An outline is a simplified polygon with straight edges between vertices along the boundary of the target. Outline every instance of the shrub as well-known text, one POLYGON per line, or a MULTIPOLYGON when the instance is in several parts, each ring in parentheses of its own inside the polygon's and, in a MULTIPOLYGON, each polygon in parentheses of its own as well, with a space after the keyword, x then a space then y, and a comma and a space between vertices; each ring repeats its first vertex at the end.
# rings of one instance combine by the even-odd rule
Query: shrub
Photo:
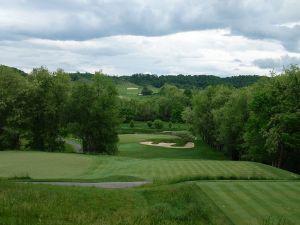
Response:
POLYGON ((142 95, 152 95, 153 93, 153 91, 146 86, 144 87, 143 88, 141 92, 142 95))
POLYGON ((171 123, 173 122, 169 122, 168 126, 171 130, 173 124, 171 123))
POLYGON ((151 128, 153 124, 152 121, 147 121, 147 125, 150 129, 151 128))
POLYGON ((155 125, 153 126, 157 129, 162 129, 163 127, 163 122, 161 120, 157 119, 156 119, 153 124, 155 125))
POLYGON ((133 128, 134 128, 134 121, 132 119, 130 122, 130 127, 133 128))

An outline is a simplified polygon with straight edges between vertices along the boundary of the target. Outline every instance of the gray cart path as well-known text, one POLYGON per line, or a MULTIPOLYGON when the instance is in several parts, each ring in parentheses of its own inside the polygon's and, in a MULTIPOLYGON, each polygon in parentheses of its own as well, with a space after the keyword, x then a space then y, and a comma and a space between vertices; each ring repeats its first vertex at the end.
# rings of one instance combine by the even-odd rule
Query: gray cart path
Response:
POLYGON ((142 186, 146 184, 147 184, 151 183, 147 181, 137 181, 133 182, 98 182, 100 183, 92 182, 26 182, 24 183, 37 184, 45 184, 49 185, 66 186, 70 186, 87 187, 106 188, 116 189, 127 188, 142 186))

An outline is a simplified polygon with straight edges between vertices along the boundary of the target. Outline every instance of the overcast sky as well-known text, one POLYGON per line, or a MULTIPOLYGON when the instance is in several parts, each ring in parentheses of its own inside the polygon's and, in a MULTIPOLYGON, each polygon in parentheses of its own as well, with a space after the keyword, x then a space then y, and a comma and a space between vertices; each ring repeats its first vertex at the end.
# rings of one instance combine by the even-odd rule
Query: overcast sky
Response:
POLYGON ((221 76, 227 76, 243 74, 253 74, 266 75, 271 70, 279 71, 290 64, 300 64, 300 0, 294 0, 46 0, 0 0, 0 64, 11 65, 29 72, 33 67, 45 66, 52 70, 59 68, 69 71, 93 72, 100 69, 109 74, 155 73, 160 74, 213 74, 221 76))

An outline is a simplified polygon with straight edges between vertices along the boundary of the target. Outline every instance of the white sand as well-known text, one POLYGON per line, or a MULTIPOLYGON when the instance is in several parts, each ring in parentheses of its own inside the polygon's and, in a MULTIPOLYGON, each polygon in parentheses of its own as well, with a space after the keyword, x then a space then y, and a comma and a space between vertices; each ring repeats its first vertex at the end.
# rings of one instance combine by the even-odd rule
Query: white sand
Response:
POLYGON ((169 148, 182 148, 180 149, 189 148, 194 148, 194 143, 192 142, 185 143, 187 144, 184 146, 172 146, 176 144, 177 143, 169 143, 163 142, 156 144, 154 144, 154 143, 150 141, 145 141, 147 142, 140 142, 140 144, 152 146, 162 147, 169 148))

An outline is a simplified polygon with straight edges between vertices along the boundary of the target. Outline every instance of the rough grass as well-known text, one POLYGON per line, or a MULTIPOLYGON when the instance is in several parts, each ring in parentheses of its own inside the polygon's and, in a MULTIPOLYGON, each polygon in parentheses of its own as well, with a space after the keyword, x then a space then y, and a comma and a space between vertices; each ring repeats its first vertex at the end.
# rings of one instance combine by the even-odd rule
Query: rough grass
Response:
POLYGON ((225 214, 234 224, 239 225, 249 224, 252 225, 287 225, 292 224, 297 225, 300 221, 300 209, 299 205, 300 199, 300 182, 296 181, 292 182, 282 181, 257 181, 245 182, 247 181, 209 182, 203 181, 198 183, 198 185, 201 189, 225 214))
POLYGON ((156 224, 171 225, 194 225, 219 224, 220 220, 225 225, 227 220, 219 210, 215 207, 208 207, 206 200, 197 194, 198 188, 195 184, 175 185, 125 190, 107 190, 91 188, 67 187, 59 187, 43 185, 19 184, 0 182, 0 225, 35 225, 39 224, 48 225, 83 225, 87 224, 92 225, 124 225, 128 224, 143 225, 152 225, 156 224))

